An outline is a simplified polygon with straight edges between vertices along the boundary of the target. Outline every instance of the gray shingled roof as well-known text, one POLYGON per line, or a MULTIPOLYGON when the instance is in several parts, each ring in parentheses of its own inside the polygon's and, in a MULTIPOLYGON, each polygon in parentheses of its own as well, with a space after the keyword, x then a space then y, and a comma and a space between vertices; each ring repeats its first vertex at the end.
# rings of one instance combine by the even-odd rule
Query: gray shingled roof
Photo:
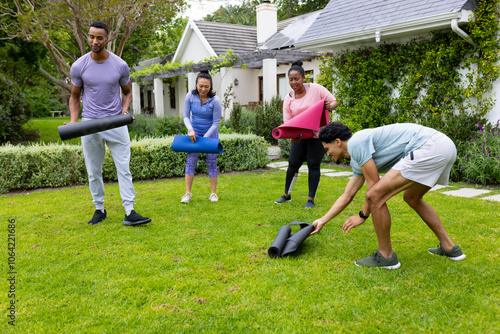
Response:
POLYGON ((446 13, 457 12, 463 9, 473 9, 473 0, 330 0, 317 19, 304 34, 300 37, 299 42, 308 41, 362 30, 432 16, 446 13))
POLYGON ((225 54, 230 47, 234 54, 238 56, 255 51, 257 38, 257 31, 255 26, 249 26, 202 21, 195 21, 195 23, 217 55, 225 54))

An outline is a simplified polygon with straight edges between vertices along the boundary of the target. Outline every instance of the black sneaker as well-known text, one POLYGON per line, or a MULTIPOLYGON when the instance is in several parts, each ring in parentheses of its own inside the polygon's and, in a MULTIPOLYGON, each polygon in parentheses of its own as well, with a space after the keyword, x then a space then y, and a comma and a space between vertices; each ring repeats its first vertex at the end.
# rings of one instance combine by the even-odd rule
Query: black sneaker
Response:
POLYGON ((123 225, 128 226, 132 226, 144 224, 151 222, 151 218, 144 217, 132 210, 130 214, 125 216, 125 220, 123 221, 123 225))
POLYGON ((92 218, 88 223, 90 225, 94 225, 98 224, 104 220, 104 219, 108 219, 107 218, 106 210, 104 210, 104 214, 101 210, 96 210, 92 218))
POLYGON ((315 205, 314 201, 310 200, 309 199, 306 203, 304 208, 309 209, 314 208, 315 206, 315 205))
POLYGON ((279 199, 274 202, 276 204, 281 204, 285 202, 290 202, 291 200, 291 195, 288 197, 287 197, 284 195, 279 198, 279 199))

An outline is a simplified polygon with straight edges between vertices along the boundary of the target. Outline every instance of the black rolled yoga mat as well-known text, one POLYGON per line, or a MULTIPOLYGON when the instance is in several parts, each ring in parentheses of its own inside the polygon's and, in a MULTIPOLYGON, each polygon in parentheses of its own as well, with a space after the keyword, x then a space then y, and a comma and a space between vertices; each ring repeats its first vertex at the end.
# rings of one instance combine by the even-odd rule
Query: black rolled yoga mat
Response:
POLYGON ((92 134, 103 131, 112 129, 129 124, 133 123, 133 116, 128 113, 127 114, 123 114, 85 121, 81 122, 58 126, 58 129, 61 140, 66 140, 92 134))
POLYGON ((268 250, 268 255, 272 257, 281 257, 291 253, 295 251, 298 247, 309 235, 314 229, 313 225, 307 223, 292 221, 289 225, 285 225, 280 228, 277 235, 268 250), (300 225, 300 230, 295 233, 291 234, 291 229, 290 225, 300 225))

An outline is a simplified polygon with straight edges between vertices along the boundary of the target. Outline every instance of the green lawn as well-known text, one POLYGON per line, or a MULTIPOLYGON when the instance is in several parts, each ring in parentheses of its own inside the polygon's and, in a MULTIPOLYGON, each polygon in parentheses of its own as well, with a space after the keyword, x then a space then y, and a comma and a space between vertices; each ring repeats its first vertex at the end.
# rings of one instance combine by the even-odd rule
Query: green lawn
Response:
MULTIPOLYGON (((476 199, 450 197, 437 191, 426 195, 427 201, 436 208, 453 240, 461 246, 467 257, 464 261, 456 262, 428 254, 427 248, 437 246, 437 240, 417 215, 403 202, 401 194, 389 202, 393 220, 392 232, 393 246, 402 265, 398 270, 355 267, 354 261, 371 254, 378 246, 371 221, 344 235, 340 228, 346 217, 359 211, 363 198, 361 193, 341 216, 327 224, 320 234, 308 238, 295 254, 287 258, 274 259, 267 256, 267 249, 281 226, 292 221, 311 222, 325 213, 347 184, 348 179, 323 177, 318 192, 316 209, 303 210, 307 194, 306 176, 299 177, 294 189, 293 202, 280 205, 272 204, 283 192, 285 171, 268 170, 237 174, 221 174, 219 181, 219 203, 208 202, 209 184, 207 175, 195 177, 193 202, 186 205, 179 203, 184 191, 183 178, 136 183, 136 211, 153 219, 152 224, 136 227, 121 226, 124 215, 117 184, 107 185, 106 207, 109 218, 97 226, 86 225, 94 210, 88 189, 84 186, 0 196, 1 218, 4 223, 3 245, 7 244, 7 219, 16 219, 16 333, 298 333, 497 333, 500 326, 500 203, 476 199)), ((2 296, 4 313, 8 304, 8 282, 4 279, 2 296)), ((15 332, 4 317, 2 327, 15 332)))
MULTIPOLYGON (((58 126, 62 125, 66 122, 70 122, 70 116, 66 116, 64 117, 54 117, 32 118, 25 124, 23 126, 24 129, 35 129, 39 130, 40 134, 40 138, 35 139, 34 142, 57 143, 62 143, 58 131, 58 126)), ((64 141, 64 143, 71 144, 81 144, 81 137, 64 141)))

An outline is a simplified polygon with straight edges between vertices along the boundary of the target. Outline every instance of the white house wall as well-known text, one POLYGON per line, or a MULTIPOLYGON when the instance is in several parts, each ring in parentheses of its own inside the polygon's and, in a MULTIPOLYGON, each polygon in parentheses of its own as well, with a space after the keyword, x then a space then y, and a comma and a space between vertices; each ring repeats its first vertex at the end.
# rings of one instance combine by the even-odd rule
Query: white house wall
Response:
POLYGON ((212 56, 206 48, 204 47, 202 42, 198 35, 193 33, 190 37, 184 50, 181 56, 179 61, 182 63, 192 61, 196 63, 209 58, 212 56))
POLYGON ((235 100, 233 100, 241 105, 249 105, 250 102, 259 102, 258 79, 258 75, 255 74, 256 70, 250 69, 233 69, 233 91, 235 95, 235 100), (234 84, 234 79, 238 79, 238 84, 236 87, 234 84))

